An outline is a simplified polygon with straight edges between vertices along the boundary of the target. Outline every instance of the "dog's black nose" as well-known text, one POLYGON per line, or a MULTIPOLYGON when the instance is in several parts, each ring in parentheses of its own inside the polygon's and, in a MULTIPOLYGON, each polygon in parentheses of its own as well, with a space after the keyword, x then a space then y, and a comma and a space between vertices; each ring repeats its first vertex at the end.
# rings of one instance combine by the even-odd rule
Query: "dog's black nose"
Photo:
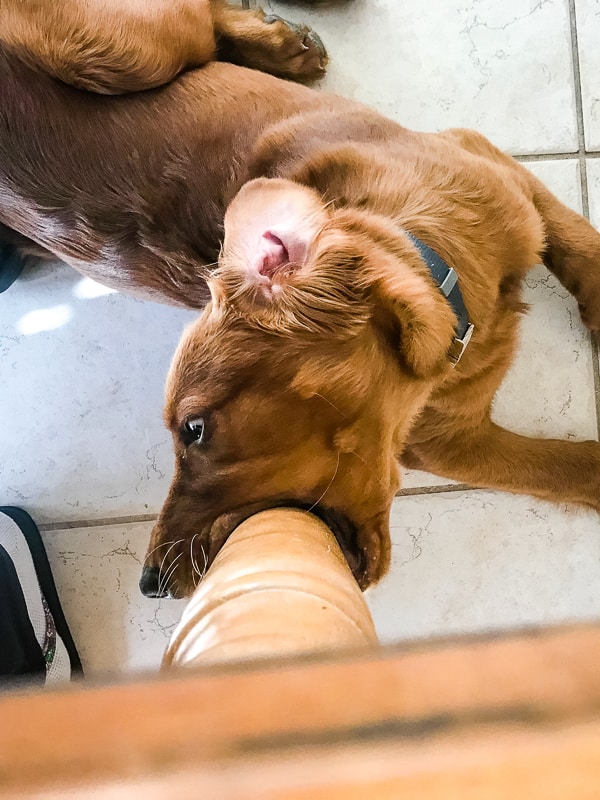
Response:
POLYGON ((165 586, 161 586, 160 575, 160 570, 156 567, 149 567, 145 566, 143 569, 139 583, 139 587, 143 595, 150 598, 167 597, 168 593, 165 586))

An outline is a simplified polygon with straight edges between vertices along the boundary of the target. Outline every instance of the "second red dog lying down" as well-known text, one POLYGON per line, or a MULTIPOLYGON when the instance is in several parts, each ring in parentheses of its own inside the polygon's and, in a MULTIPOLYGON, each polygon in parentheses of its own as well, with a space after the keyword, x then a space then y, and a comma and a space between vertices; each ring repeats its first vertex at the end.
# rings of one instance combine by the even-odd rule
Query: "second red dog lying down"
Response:
POLYGON ((460 130, 437 134, 415 134, 360 106, 252 71, 217 63, 181 76, 158 91, 116 98, 94 96, 62 85, 29 67, 13 42, 0 54, 0 218, 15 242, 23 235, 82 270, 108 283, 196 307, 213 298, 197 323, 185 334, 168 377, 166 416, 176 448, 175 478, 152 536, 141 588, 148 594, 187 595, 194 587, 194 562, 209 564, 235 525, 257 510, 284 504, 311 508, 333 527, 362 588, 382 577, 389 563, 389 508, 400 483, 397 460, 478 486, 497 488, 600 508, 600 443, 526 439, 496 426, 489 417, 492 398, 513 357, 522 306, 520 284, 527 271, 542 259, 579 301, 585 321, 592 330, 600 326, 600 237, 583 218, 564 207, 527 170, 475 133, 460 130))

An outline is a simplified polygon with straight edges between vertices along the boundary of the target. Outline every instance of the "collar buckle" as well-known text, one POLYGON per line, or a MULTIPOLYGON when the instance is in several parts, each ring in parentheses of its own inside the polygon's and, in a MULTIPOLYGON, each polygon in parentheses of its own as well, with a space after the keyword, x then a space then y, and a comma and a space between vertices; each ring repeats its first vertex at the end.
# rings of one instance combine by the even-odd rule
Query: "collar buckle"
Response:
POLYGON ((456 330, 456 335, 448 351, 448 358, 453 368, 458 364, 473 334, 474 325, 470 323, 467 310, 465 306, 458 282, 457 272, 451 267, 431 248, 412 234, 407 233, 408 237, 417 250, 431 274, 439 289, 449 303, 457 319, 456 330))
POLYGON ((462 337, 455 337, 448 353, 448 355, 452 368, 456 367, 463 355, 465 350, 469 343, 473 334, 474 329, 474 325, 470 323, 462 337))

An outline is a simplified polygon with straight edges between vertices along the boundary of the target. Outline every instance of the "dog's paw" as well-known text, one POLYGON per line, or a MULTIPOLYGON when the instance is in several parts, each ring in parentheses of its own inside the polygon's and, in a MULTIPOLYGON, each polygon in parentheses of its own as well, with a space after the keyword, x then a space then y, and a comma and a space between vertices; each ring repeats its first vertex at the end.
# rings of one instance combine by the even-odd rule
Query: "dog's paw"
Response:
POLYGON ((272 60, 270 71, 280 76, 297 80, 316 80, 324 75, 328 59, 326 50, 320 37, 308 26, 289 22, 273 14, 264 17, 264 22, 271 27, 273 49, 271 54, 272 60))

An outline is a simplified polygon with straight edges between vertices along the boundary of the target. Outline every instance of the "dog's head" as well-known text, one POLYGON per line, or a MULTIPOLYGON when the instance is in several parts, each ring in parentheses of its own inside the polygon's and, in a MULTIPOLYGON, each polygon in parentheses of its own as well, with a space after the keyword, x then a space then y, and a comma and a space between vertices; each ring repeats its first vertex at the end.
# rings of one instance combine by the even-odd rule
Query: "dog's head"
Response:
POLYGON ((176 474, 152 536, 141 587, 147 595, 188 596, 233 529, 246 517, 265 508, 290 505, 312 510, 332 527, 361 588, 381 578, 389 563, 389 510, 399 484, 397 460, 413 420, 448 367, 446 355, 454 333, 455 318, 408 238, 387 219, 356 210, 334 210, 310 189, 288 181, 259 179, 245 185, 228 209, 220 267, 210 280, 212 302, 181 341, 168 377, 165 418, 175 440, 176 474))

